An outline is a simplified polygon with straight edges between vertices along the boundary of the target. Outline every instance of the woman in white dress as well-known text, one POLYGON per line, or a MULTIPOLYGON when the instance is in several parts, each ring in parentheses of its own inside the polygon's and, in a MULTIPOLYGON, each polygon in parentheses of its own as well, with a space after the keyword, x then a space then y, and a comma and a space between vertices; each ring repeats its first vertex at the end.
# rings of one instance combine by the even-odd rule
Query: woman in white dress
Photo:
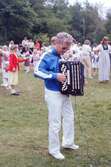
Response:
POLYGON ((110 78, 110 58, 109 54, 111 51, 111 46, 108 44, 109 40, 107 36, 103 37, 103 38, 101 42, 102 43, 98 45, 96 49, 99 51, 99 58, 98 71, 99 69, 98 74, 99 83, 100 82, 105 83, 103 82, 108 82, 110 78))

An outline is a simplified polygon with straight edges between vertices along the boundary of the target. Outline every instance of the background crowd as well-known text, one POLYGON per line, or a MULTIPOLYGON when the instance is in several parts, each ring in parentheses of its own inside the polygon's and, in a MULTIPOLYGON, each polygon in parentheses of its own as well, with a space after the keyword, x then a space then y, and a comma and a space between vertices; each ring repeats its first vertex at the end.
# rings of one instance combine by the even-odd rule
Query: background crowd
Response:
MULTIPOLYGON (((32 72, 35 67, 41 56, 44 52, 49 52, 51 48, 55 45, 56 38, 53 36, 47 46, 43 45, 41 40, 36 39, 38 40, 33 41, 33 40, 26 37, 22 40, 20 44, 16 44, 11 40, 8 45, 6 45, 0 46, 0 69, 2 80, 1 86, 5 87, 5 88, 10 90, 11 94, 18 95, 20 94, 15 90, 15 87, 18 83, 18 79, 19 63, 23 61, 23 65, 25 73, 32 72), (9 69, 13 67, 9 67, 13 64, 13 56, 11 60, 11 56, 13 53, 18 60, 16 60, 17 68, 15 64, 14 69, 9 69), (12 72, 14 73, 15 77, 16 78, 12 79, 12 72), (15 70, 17 74, 15 76, 15 70)), ((104 36, 102 40, 101 40, 99 44, 91 44, 90 40, 86 39, 83 44, 80 43, 75 40, 74 39, 73 43, 68 51, 63 55, 60 56, 65 59, 79 59, 84 64, 85 70, 85 84, 89 83, 88 82, 88 78, 91 79, 96 78, 94 77, 98 75, 98 81, 101 83, 105 83, 109 81, 110 79, 110 69, 111 51, 110 42, 108 37, 104 36)))

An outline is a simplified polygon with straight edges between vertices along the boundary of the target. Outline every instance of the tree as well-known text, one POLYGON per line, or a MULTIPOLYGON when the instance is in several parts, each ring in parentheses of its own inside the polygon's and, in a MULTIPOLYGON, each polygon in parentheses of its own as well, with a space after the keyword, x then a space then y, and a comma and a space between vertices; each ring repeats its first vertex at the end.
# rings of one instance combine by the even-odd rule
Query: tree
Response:
POLYGON ((32 35, 31 31, 33 27, 33 25, 36 19, 36 14, 31 8, 29 3, 27 3, 27 0, 13 0, 7 1, 9 0, 3 0, 5 1, 0 1, 0 10, 1 24, 1 28, 0 35, 2 36, 3 40, 4 41, 8 41, 12 39, 16 41, 17 42, 21 40, 26 34, 26 36, 30 36, 32 35))
POLYGON ((98 11, 98 6, 92 6, 87 2, 86 1, 85 7, 83 11, 83 16, 85 24, 83 25, 85 26, 84 39, 87 38, 91 40, 93 42, 95 42, 99 40, 99 38, 101 38, 105 32, 104 26, 104 22, 103 18, 100 17, 98 11))
POLYGON ((82 41, 83 31, 83 26, 84 22, 83 24, 84 19, 83 21, 82 11, 83 9, 81 5, 82 4, 76 3, 74 6, 70 7, 70 21, 69 19, 70 31, 71 33, 74 37, 75 38, 77 39, 75 40, 82 41))
POLYGON ((96 6, 97 7, 91 6, 86 0, 86 4, 85 2, 84 6, 81 6, 81 4, 77 3, 73 6, 71 7, 70 12, 71 12, 70 14, 71 18, 69 23, 71 27, 70 26, 70 31, 75 38, 79 41, 82 42, 87 38, 94 42, 98 41, 101 36, 105 33, 104 24, 104 22, 100 16, 99 17, 98 11, 98 7, 96 6))
POLYGON ((82 42, 87 38, 91 39, 93 41, 97 41, 106 33, 106 29, 108 34, 111 32, 111 25, 110 27, 111 18, 110 13, 107 17, 107 20, 105 21, 99 16, 98 11, 98 6, 95 7, 90 5, 86 0, 86 2, 83 7, 80 3, 76 3, 75 5, 71 6, 68 5, 68 0, 2 0, 4 1, 0 1, 0 40, 2 43, 11 40, 18 42, 22 40, 24 36, 30 37, 32 38, 35 36, 42 35, 40 34, 45 34, 49 37, 55 35, 57 32, 61 31, 65 31, 71 33, 77 40, 78 41, 82 42))
POLYGON ((55 35, 57 32, 62 31, 68 31, 67 14, 68 8, 66 2, 63 0, 47 0, 47 2, 46 0, 44 4, 43 2, 43 6, 41 10, 40 9, 40 13, 38 13, 39 17, 39 22, 36 22, 35 26, 34 24, 33 32, 36 33, 45 33, 49 34, 49 37, 55 35))
POLYGON ((107 19, 105 25, 106 31, 108 35, 110 38, 111 40, 111 14, 110 10, 109 10, 106 17, 107 17, 107 19))

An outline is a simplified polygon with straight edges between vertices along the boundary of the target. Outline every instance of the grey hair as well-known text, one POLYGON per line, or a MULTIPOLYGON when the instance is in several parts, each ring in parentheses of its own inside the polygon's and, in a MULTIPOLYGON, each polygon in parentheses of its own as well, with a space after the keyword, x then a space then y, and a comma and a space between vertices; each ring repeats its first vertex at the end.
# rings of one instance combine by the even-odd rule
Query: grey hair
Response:
POLYGON ((57 43, 68 43, 66 44, 71 45, 72 44, 74 39, 73 39, 72 35, 69 34, 65 32, 60 32, 56 35, 57 39, 57 43))
POLYGON ((91 44, 90 40, 86 39, 84 42, 84 44, 89 45, 91 44))

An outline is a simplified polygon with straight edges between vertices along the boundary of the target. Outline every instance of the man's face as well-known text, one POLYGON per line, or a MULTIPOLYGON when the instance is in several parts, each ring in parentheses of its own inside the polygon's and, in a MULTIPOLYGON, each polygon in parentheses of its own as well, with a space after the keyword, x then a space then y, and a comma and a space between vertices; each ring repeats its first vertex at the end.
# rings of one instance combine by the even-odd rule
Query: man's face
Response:
POLYGON ((63 55, 68 49, 69 51, 70 45, 66 44, 68 43, 64 43, 62 44, 57 44, 57 48, 56 46, 57 50, 57 52, 61 55, 63 55))

